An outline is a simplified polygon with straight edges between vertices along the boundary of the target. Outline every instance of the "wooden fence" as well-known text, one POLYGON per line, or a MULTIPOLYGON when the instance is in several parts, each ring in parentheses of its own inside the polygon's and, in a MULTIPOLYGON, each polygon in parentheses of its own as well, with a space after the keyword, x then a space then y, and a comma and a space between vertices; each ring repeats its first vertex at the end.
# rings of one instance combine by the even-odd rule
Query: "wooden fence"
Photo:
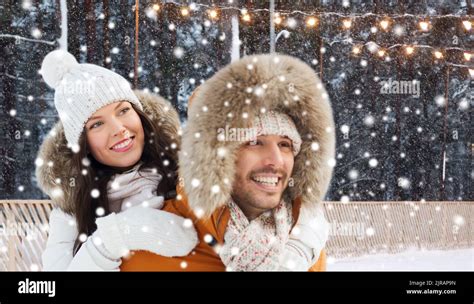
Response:
MULTIPOLYGON (((336 258, 351 257, 382 252, 387 253, 396 253, 409 248, 432 249, 446 249, 468 248, 474 246, 473 236, 474 202, 462 201, 445 202, 324 202, 326 215, 331 227, 330 236, 326 247, 328 256, 336 258)), ((14 200, 0 201, 0 271, 11 270, 19 271, 30 270, 41 270, 41 255, 45 247, 48 233, 48 220, 51 209, 50 201, 44 200, 14 200)))

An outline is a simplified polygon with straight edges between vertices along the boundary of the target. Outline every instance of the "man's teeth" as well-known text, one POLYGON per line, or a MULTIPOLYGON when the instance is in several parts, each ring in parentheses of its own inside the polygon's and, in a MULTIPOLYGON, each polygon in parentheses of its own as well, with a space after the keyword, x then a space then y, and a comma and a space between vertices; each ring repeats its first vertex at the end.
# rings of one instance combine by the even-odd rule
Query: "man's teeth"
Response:
POLYGON ((267 185, 276 186, 276 185, 278 182, 278 177, 253 177, 253 180, 260 183, 267 185))
POLYGON ((129 139, 117 145, 113 146, 113 149, 119 149, 125 147, 129 145, 132 139, 129 139))

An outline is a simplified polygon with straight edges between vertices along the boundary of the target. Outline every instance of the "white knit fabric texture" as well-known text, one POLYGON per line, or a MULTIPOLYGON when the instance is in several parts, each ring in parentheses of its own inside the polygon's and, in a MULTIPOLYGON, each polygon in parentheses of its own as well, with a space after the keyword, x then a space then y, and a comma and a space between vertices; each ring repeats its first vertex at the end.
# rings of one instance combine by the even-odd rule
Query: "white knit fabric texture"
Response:
POLYGON ((55 89, 54 102, 60 118, 63 125, 66 138, 70 146, 77 146, 85 125, 89 118, 99 109, 109 104, 120 101, 127 101, 142 109, 142 105, 136 96, 127 80, 118 74, 114 72, 99 66, 91 64, 79 64, 76 62, 70 62, 74 59, 71 54, 64 51, 57 50, 50 53, 45 57, 42 67, 43 78, 55 89))
POLYGON ((292 119, 286 114, 278 112, 272 111, 268 111, 260 114, 255 118, 253 126, 256 130, 256 136, 267 135, 274 135, 285 136, 292 140, 293 148, 293 153, 295 156, 299 153, 301 146, 302 140, 294 123, 292 119))

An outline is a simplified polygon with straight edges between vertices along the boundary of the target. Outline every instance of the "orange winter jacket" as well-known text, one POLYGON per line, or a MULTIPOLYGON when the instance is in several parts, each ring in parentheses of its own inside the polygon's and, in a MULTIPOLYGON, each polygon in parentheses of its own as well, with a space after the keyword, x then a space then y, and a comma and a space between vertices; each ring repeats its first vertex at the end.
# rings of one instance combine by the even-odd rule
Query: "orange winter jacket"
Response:
MULTIPOLYGON (((179 188, 180 199, 168 200, 162 210, 173 213, 192 220, 200 241, 193 251, 188 256, 182 257, 165 257, 146 251, 134 251, 129 258, 122 260, 121 271, 221 271, 225 271, 225 266, 216 252, 213 247, 223 243, 224 236, 230 215, 228 208, 224 206, 216 210, 208 220, 198 220, 188 205, 187 198, 182 190, 179 188), (208 243, 203 241, 206 235, 212 236, 212 241, 208 243)), ((326 256, 323 250, 316 264, 315 263, 308 271, 325 271, 326 265, 326 256)), ((293 218, 297 220, 302 202, 297 198, 293 203, 293 218)), ((209 236, 205 238, 208 240, 209 236)))

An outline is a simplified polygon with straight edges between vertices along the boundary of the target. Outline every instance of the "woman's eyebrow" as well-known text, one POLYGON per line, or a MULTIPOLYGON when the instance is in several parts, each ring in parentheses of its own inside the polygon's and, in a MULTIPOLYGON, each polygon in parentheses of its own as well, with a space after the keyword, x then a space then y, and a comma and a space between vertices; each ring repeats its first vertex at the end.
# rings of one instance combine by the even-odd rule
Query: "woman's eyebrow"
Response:
MULTIPOLYGON (((93 116, 89 118, 89 121, 96 119, 102 118, 102 116, 93 116)), ((125 101, 121 101, 114 109, 114 111, 121 106, 121 104, 125 101)))

